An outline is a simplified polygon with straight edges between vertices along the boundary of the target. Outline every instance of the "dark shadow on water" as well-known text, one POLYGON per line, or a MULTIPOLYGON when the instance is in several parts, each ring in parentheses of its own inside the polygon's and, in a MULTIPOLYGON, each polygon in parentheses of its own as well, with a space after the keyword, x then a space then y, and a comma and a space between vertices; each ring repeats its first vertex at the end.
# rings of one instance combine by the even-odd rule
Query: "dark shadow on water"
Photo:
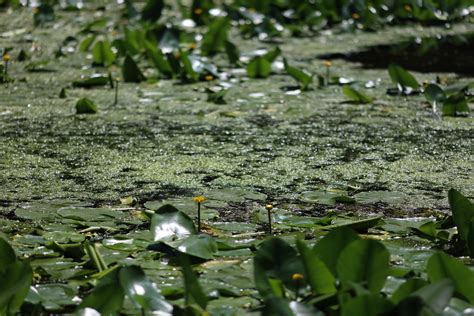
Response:
POLYGON ((466 34, 450 36, 422 37, 413 38, 409 40, 394 44, 371 46, 361 51, 345 53, 339 53, 320 55, 317 58, 324 59, 342 59, 363 64, 363 68, 387 68, 390 63, 395 63, 409 70, 421 72, 452 72, 467 76, 474 76, 474 33, 466 33, 466 34))

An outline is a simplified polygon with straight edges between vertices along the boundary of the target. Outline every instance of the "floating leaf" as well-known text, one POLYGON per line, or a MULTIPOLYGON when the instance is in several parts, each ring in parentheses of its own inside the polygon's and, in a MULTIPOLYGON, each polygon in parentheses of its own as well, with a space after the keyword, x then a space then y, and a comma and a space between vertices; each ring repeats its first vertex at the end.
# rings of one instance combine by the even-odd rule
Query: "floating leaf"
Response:
POLYGON ((448 116, 456 116, 465 115, 470 112, 470 109, 466 98, 463 92, 459 92, 446 98, 443 103, 442 110, 443 115, 448 116))
POLYGON ((413 278, 408 280, 401 284, 393 294, 392 293, 391 299, 394 304, 397 304, 417 290, 429 284, 426 280, 419 278, 413 278))
POLYGON ((267 299, 266 298, 264 307, 262 311, 262 315, 268 315, 291 316, 306 316, 310 315, 315 316, 322 316, 325 314, 315 309, 315 308, 310 305, 295 301, 291 301, 287 299, 279 297, 271 297, 267 299))
POLYGON ((271 71, 271 64, 267 59, 262 56, 258 56, 253 59, 250 62, 247 67, 247 73, 250 78, 266 78, 270 75, 271 71))
POLYGON ((445 92, 437 85, 435 84, 430 84, 425 88, 424 92, 424 96, 430 103, 434 104, 443 102, 445 100, 446 96, 445 92))
POLYGON ((347 191, 339 190, 320 190, 316 191, 306 191, 301 194, 301 198, 303 201, 323 204, 330 205, 334 205, 339 202, 342 203, 353 203, 354 199, 348 196, 347 195, 347 191))
POLYGON ((94 309, 103 315, 116 315, 122 308, 125 292, 120 285, 119 276, 118 278, 120 269, 114 269, 103 277, 89 295, 84 298, 78 309, 89 307, 94 309))
POLYGON ((329 225, 322 227, 322 229, 326 230, 337 229, 335 228, 346 227, 350 228, 353 230, 357 232, 367 232, 368 229, 376 226, 382 223, 382 216, 378 217, 377 217, 359 220, 351 220, 344 223, 337 223, 330 225, 329 225))
POLYGON ((351 243, 341 252, 336 265, 337 274, 341 282, 348 287, 353 283, 359 283, 374 293, 378 293, 384 284, 389 272, 389 263, 390 255, 384 245, 377 241, 373 240, 358 240, 351 243))
POLYGON ((89 78, 86 78, 82 80, 74 81, 72 82, 73 87, 88 88, 94 87, 97 86, 103 86, 109 84, 110 84, 110 80, 108 76, 98 75, 94 75, 89 78))
POLYGON ((125 82, 133 82, 138 83, 142 81, 146 80, 146 78, 138 67, 134 60, 128 55, 124 58, 124 62, 122 68, 122 74, 125 82))
POLYGON ((216 241, 208 235, 202 234, 200 235, 192 235, 187 237, 187 238, 172 242, 166 242, 167 245, 172 247, 182 253, 199 258, 207 260, 213 259, 215 253, 217 252, 218 248, 216 241))
POLYGON ((342 89, 344 95, 350 99, 352 101, 356 103, 365 104, 372 103, 373 100, 371 98, 357 90, 349 85, 344 85, 342 89))
POLYGON ((289 75, 295 79, 300 85, 301 90, 306 91, 309 87, 311 83, 312 85, 312 75, 308 74, 305 72, 295 67, 289 65, 285 57, 284 59, 284 65, 285 69, 289 75))
POLYGON ((454 284, 452 280, 448 279, 442 279, 440 280, 416 290, 416 291, 409 295, 412 296, 416 296, 422 298, 424 302, 431 310, 433 312, 437 314, 441 314, 449 302, 452 297, 454 290, 454 284))
POLYGON ((398 204, 404 202, 406 199, 406 194, 401 192, 385 191, 368 191, 362 192, 357 194, 353 196, 357 203, 368 204, 382 202, 390 204, 398 204))
POLYGON ((98 112, 97 107, 95 103, 91 100, 87 98, 82 98, 78 100, 75 107, 76 107, 76 113, 79 114, 93 114, 98 112))

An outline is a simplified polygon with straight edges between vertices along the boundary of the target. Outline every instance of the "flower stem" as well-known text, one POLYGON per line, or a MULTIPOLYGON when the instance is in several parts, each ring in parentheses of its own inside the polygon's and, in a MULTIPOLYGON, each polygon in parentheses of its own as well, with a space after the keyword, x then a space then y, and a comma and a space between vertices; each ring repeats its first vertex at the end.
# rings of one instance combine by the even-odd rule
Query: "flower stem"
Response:
POLYGON ((114 105, 117 105, 118 103, 118 94, 119 82, 117 79, 115 82, 115 92, 114 105))
POLYGON ((198 232, 201 232, 201 203, 198 203, 198 232))

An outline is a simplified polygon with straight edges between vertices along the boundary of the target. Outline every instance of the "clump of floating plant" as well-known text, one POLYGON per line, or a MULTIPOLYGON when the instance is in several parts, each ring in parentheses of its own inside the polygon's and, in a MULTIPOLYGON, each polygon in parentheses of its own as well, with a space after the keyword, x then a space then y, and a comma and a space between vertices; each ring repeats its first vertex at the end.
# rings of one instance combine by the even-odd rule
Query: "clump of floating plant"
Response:
POLYGON ((193 198, 193 201, 197 203, 197 211, 198 231, 199 233, 201 230, 201 204, 207 199, 203 196, 201 195, 193 198))

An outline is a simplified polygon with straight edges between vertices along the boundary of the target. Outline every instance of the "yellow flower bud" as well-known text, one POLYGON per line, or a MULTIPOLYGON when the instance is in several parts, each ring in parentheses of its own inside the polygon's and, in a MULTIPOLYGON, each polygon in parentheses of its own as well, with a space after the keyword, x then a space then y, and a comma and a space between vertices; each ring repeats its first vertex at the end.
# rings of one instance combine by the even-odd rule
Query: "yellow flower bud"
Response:
POLYGON ((8 62, 11 58, 9 54, 7 53, 5 53, 2 58, 4 62, 8 62))
POLYGON ((328 68, 332 66, 332 62, 328 60, 325 60, 324 62, 324 66, 328 67, 328 68))
POLYGON ((197 203, 202 203, 207 199, 203 196, 197 196, 193 198, 193 201, 197 203))
POLYGON ((273 205, 272 204, 268 204, 264 207, 269 211, 273 209, 273 205))
POLYGON ((297 281, 303 280, 304 278, 304 276, 303 275, 298 273, 294 273, 292 276, 292 280, 297 281))

